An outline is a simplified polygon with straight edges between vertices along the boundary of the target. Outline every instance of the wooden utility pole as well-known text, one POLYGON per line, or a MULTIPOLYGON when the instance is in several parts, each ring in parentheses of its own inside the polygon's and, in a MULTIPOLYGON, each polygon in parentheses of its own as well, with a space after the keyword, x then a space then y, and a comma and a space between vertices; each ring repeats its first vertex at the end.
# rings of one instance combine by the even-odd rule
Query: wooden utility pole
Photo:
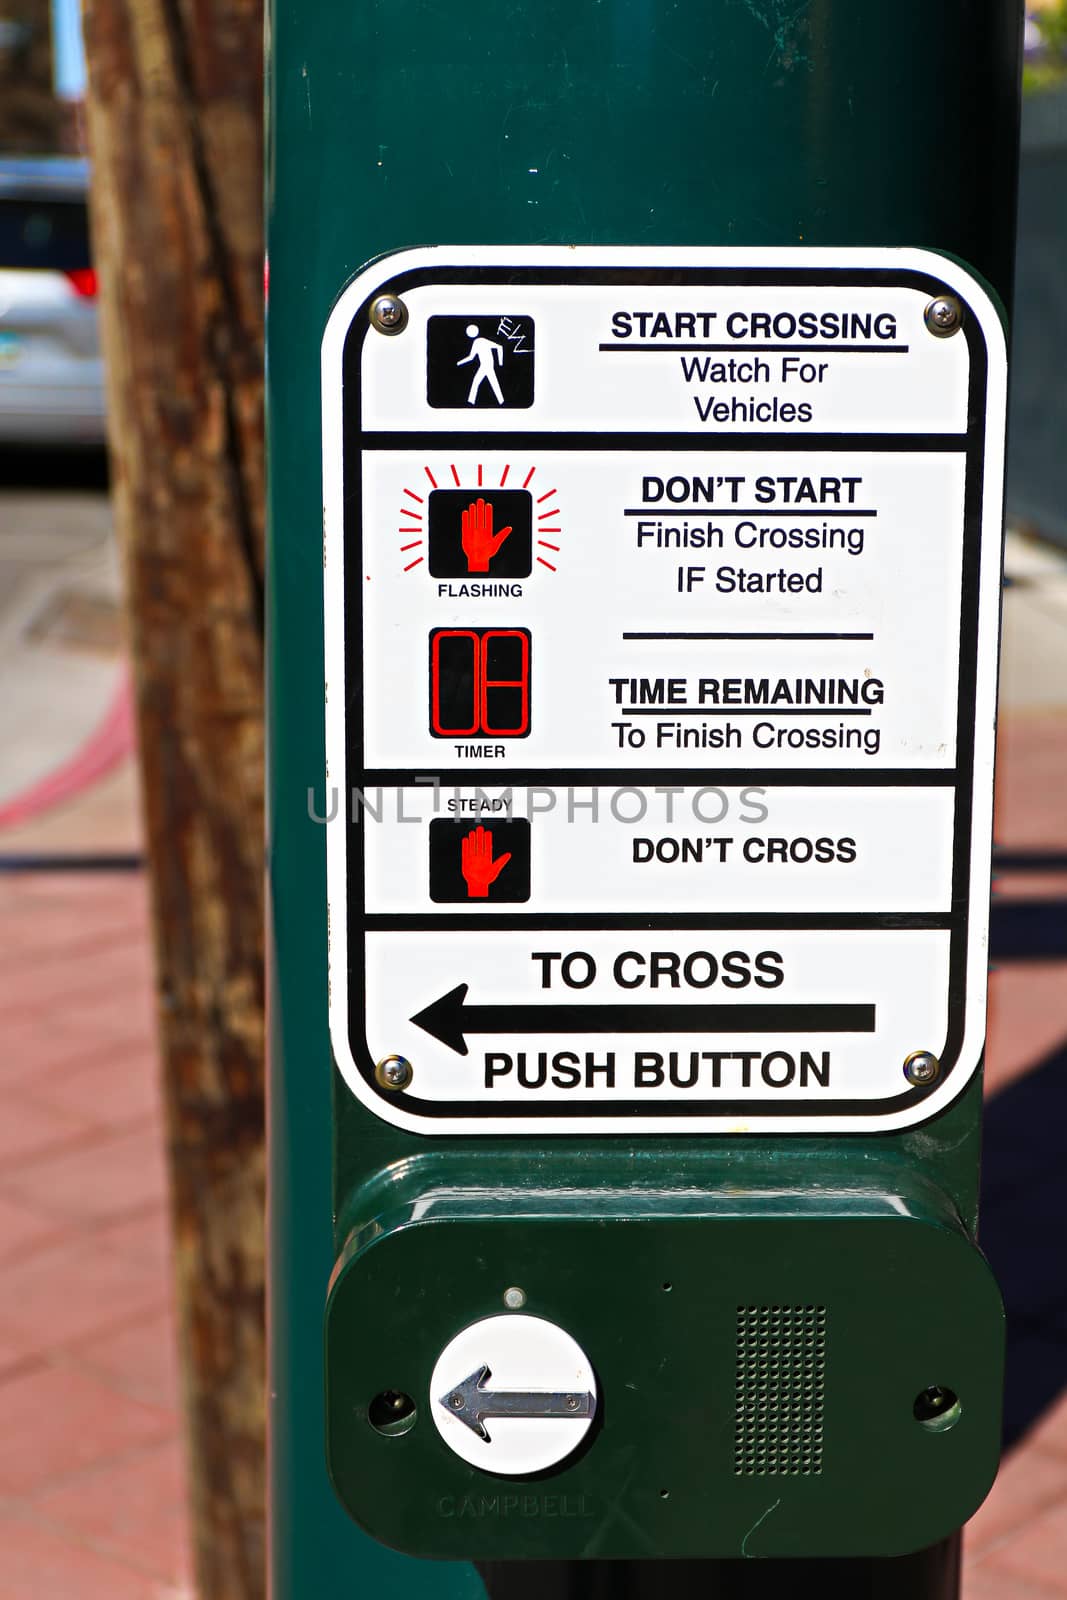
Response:
POLYGON ((116 518, 125 555, 154 917, 199 1600, 259 1600, 264 1591, 263 866, 262 128, 262 6, 256 0, 86 0, 93 228, 108 369, 111 450, 116 518))

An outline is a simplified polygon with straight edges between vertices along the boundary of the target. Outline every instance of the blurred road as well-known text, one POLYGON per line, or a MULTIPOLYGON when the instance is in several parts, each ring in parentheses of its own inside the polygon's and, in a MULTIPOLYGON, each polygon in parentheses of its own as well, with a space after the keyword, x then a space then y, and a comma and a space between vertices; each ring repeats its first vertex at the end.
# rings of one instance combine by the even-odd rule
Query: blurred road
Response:
POLYGON ((43 850, 126 850, 138 847, 136 783, 125 704, 127 680, 119 566, 102 457, 91 454, 4 451, 0 459, 0 607, 0 852, 43 850), (12 801, 21 820, 12 826, 12 801), (43 805, 57 796, 66 803, 43 805))

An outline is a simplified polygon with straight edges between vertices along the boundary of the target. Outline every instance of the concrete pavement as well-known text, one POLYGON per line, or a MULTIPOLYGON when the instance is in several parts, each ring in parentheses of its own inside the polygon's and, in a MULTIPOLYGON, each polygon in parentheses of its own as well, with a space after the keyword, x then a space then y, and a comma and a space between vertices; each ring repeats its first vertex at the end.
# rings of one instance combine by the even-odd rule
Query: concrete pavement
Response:
MULTIPOLYGON (((57 460, 54 487, 24 487, 0 495, 0 854, 40 849, 121 851, 138 848, 140 836, 135 768, 130 738, 107 738, 109 714, 113 722, 127 682, 119 560, 108 496, 80 482, 69 461, 57 460), (29 816, 15 826, 2 825, 11 805, 66 768, 72 770, 67 803, 41 808, 30 804, 29 816)), ((14 466, 9 452, 0 465, 14 466)))

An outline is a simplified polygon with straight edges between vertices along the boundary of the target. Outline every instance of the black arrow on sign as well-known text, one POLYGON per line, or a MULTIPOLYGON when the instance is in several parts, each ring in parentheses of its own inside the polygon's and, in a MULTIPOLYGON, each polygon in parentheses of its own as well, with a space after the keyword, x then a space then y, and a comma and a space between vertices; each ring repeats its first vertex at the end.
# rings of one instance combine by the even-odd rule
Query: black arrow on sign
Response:
POLYGON ((554 1418, 588 1418, 593 1415, 594 1399, 590 1392, 490 1391, 485 1386, 491 1375, 490 1367, 484 1364, 439 1399, 439 1404, 462 1421, 484 1441, 490 1444, 491 1438, 484 1424, 486 1418, 505 1417, 529 1419, 554 1418))
POLYGON ((467 1005, 468 985, 463 982, 409 1020, 460 1055, 468 1055, 467 1034, 504 1033, 686 1033, 819 1032, 874 1033, 876 1007, 872 1004, 700 1004, 584 1005, 580 1004, 518 1005, 467 1005))

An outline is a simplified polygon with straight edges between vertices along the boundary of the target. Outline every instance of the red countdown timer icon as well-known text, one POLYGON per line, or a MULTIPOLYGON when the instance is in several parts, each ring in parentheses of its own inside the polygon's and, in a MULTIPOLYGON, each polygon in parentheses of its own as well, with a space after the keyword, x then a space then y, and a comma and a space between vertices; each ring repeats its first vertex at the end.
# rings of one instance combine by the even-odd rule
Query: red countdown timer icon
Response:
POLYGON ((480 736, 522 738, 530 732, 530 688, 531 642, 528 630, 493 628, 434 629, 430 635, 430 732, 438 738, 480 736))

